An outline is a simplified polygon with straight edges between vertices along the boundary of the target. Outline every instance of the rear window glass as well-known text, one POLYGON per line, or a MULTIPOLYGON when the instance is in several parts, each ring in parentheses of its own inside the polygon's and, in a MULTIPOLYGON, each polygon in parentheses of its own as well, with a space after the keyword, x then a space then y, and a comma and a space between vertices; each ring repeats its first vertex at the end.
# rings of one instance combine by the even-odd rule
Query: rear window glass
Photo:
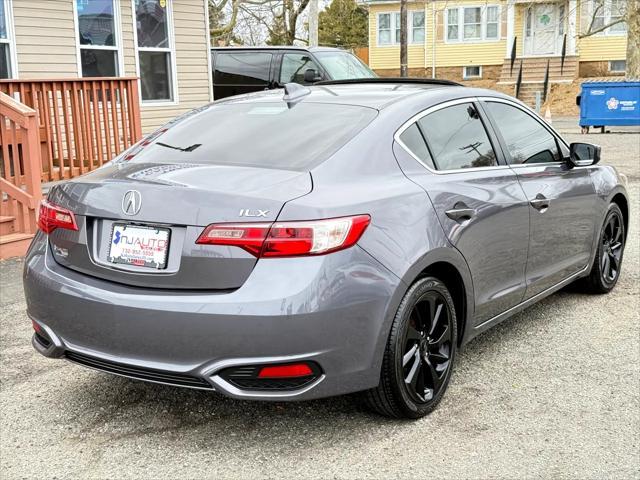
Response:
POLYGON ((247 166, 305 171, 327 159, 373 120, 378 112, 374 109, 358 106, 301 102, 289 108, 285 102, 233 103, 215 104, 186 115, 166 126, 167 130, 158 136, 153 137, 153 143, 139 150, 130 161, 137 162, 205 164, 247 166))

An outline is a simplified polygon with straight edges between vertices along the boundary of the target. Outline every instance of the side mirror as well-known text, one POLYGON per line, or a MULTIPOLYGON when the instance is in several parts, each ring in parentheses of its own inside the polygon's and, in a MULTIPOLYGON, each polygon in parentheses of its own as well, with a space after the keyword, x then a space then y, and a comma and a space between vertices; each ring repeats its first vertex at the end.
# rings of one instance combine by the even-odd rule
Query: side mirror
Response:
POLYGON ((601 158, 601 147, 597 145, 586 143, 577 142, 570 144, 570 155, 567 160, 573 167, 578 166, 588 166, 597 164, 601 158))
POLYGON ((314 83, 322 80, 322 77, 316 70, 312 69, 306 69, 304 73, 304 82, 307 83, 314 83))

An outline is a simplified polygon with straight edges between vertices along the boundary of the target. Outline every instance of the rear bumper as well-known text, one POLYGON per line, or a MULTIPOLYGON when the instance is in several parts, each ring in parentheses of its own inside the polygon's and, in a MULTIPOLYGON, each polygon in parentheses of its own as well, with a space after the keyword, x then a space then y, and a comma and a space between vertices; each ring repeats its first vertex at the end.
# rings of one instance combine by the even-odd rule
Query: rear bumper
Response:
POLYGON ((358 247, 320 257, 260 260, 244 286, 231 293, 158 290, 130 287, 80 274, 57 264, 49 252, 46 237, 38 233, 26 258, 24 280, 28 314, 42 329, 52 343, 47 347, 34 338, 34 348, 47 357, 64 357, 92 368, 159 383, 215 390, 231 397, 271 400, 302 400, 342 394, 372 388, 378 381, 382 354, 390 322, 389 312, 395 311, 394 298, 401 281, 358 247), (277 392, 247 391, 236 388, 217 374, 229 366, 286 362, 296 360, 313 360, 321 366, 323 375, 299 390, 277 392), (180 378, 204 381, 199 385, 184 384, 180 378))

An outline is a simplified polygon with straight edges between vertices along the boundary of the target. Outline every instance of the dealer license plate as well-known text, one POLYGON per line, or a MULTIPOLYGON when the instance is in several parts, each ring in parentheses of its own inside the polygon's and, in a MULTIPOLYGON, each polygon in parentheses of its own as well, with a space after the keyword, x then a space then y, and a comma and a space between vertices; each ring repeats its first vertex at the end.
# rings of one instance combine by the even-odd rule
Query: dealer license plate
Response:
POLYGON ((159 269, 165 269, 170 238, 170 230, 165 228, 150 227, 124 224, 114 224, 112 232, 108 258, 109 262, 116 264, 122 264, 159 269))

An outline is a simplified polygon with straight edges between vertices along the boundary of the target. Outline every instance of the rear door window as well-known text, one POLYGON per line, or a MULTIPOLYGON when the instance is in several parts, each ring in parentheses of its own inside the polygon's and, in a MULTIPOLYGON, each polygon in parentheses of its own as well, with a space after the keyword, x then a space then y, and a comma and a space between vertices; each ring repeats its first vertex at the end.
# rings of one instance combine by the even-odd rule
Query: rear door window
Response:
POLYGON ((273 54, 266 52, 218 52, 215 57, 214 78, 214 83, 218 85, 268 85, 273 54))
POLYGON ((463 103, 438 110, 421 118, 418 122, 420 129, 424 135, 430 149, 435 166, 439 170, 449 170, 496 166, 497 162, 496 155, 484 125, 480 117, 477 109, 473 103, 463 103))

